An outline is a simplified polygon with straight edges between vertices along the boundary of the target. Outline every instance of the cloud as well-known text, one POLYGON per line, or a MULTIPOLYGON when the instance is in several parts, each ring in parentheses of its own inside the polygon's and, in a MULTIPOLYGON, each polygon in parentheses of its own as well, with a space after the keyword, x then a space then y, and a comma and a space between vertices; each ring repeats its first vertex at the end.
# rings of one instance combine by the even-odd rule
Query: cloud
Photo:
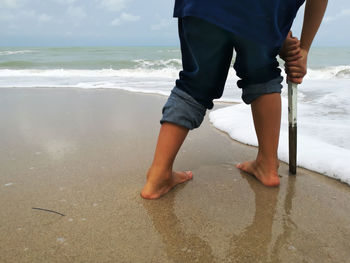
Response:
POLYGON ((173 24, 173 20, 171 19, 161 19, 161 21, 157 24, 155 24, 151 26, 151 30, 160 30, 170 26, 173 24))
POLYGON ((324 23, 328 23, 339 19, 342 18, 349 16, 350 16, 350 9, 343 9, 342 11, 335 15, 331 16, 326 16, 324 19, 324 23))
POLYGON ((132 1, 130 0, 99 0, 98 2, 105 8, 110 11, 119 11, 126 8, 128 2, 132 1))
POLYGON ((112 26, 118 26, 123 23, 126 22, 135 22, 139 20, 140 18, 140 16, 133 15, 128 13, 122 13, 121 16, 113 20, 111 23, 112 26))
POLYGON ((11 14, 0 14, 0 20, 5 21, 10 21, 15 19, 16 17, 15 15, 11 14))
POLYGON ((0 14, 0 20, 7 21, 16 20, 20 21, 21 19, 25 19, 30 21, 34 21, 45 22, 50 21, 54 18, 53 17, 49 15, 44 13, 40 14, 35 11, 36 10, 32 10, 28 9, 30 10, 16 10, 15 13, 17 15, 15 15, 11 13, 6 13, 0 14))
POLYGON ((18 17, 22 17, 21 18, 25 17, 29 18, 33 18, 37 17, 37 14, 35 10, 20 10, 18 14, 18 17))
POLYGON ((67 14, 73 18, 77 20, 81 20, 85 18, 87 15, 85 11, 82 7, 73 6, 69 6, 67 10, 67 14))
POLYGON ((42 14, 38 16, 38 20, 41 22, 47 22, 53 19, 52 18, 52 17, 46 14, 42 14))
POLYGON ((54 2, 61 4, 67 5, 71 5, 75 3, 77 0, 54 0, 54 2))
POLYGON ((2 6, 6 8, 6 7, 9 8, 18 8, 22 6, 23 4, 23 0, 1 0, 0 4, 1 8, 2 6))
POLYGON ((138 16, 126 13, 122 13, 121 18, 124 21, 138 21, 140 18, 140 16, 138 16))

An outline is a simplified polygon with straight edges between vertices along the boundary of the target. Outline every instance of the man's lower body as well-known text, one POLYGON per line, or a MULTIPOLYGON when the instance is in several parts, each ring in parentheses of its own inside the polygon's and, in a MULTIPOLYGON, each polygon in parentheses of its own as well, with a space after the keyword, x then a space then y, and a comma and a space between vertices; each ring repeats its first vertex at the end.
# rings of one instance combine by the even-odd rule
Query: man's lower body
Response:
POLYGON ((161 120, 161 128, 153 162, 147 174, 147 182, 141 193, 142 198, 155 199, 160 197, 178 184, 193 178, 192 172, 174 172, 172 169, 174 161, 179 150, 189 131, 199 127, 205 115, 206 110, 213 108, 213 99, 221 98, 234 51, 237 51, 234 66, 237 75, 240 79, 237 84, 242 90, 242 98, 245 103, 251 105, 255 128, 257 134, 259 146, 258 154, 255 160, 235 165, 240 169, 253 175, 265 185, 270 186, 275 186, 279 185, 277 152, 279 137, 281 113, 281 101, 280 96, 282 79, 276 57, 280 48, 270 48, 240 37, 215 25, 198 18, 186 17, 179 20, 179 34, 181 46, 183 69, 169 98, 163 109, 163 116, 161 120))

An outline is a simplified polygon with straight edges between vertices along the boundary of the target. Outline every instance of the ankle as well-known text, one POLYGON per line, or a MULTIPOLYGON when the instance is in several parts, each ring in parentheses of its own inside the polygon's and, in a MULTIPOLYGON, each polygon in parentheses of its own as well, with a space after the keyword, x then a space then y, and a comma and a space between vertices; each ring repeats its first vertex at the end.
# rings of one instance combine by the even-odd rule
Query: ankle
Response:
POLYGON ((276 157, 265 156, 259 153, 256 159, 256 164, 259 166, 267 168, 274 169, 274 170, 279 168, 279 161, 276 155, 276 157))
POLYGON ((153 178, 157 180, 160 178, 163 180, 167 180, 171 178, 172 168, 172 167, 157 166, 157 165, 152 164, 152 165, 149 169, 147 175, 147 180, 149 179, 153 179, 153 178))

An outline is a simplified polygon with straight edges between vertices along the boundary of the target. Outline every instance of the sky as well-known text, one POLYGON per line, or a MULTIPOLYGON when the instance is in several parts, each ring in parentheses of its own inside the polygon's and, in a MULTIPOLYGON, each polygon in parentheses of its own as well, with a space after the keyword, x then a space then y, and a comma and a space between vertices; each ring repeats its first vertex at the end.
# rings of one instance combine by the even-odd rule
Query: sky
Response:
MULTIPOLYGON (((172 17, 174 0, 0 0, 0 46, 116 46, 120 45, 129 46, 157 45, 162 46, 179 44, 177 33, 177 21, 172 17)), ((324 21, 317 36, 314 41, 314 46, 350 46, 350 35, 347 26, 350 21, 350 0, 345 0, 329 1, 324 21)), ((303 6, 300 10, 293 26, 294 35, 300 36, 303 16, 303 6)))

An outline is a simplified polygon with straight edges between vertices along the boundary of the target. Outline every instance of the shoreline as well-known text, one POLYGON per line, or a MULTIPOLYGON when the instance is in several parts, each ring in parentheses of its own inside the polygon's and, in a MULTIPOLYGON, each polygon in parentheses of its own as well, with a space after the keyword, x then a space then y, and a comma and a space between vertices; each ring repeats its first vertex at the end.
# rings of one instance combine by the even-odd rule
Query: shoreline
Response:
MULTIPOLYGON (((134 91, 129 90, 125 89, 115 88, 97 88, 95 89, 91 88, 71 87, 60 87, 59 88, 55 87, 13 87, 3 88, 5 87, 0 88, 5 90, 11 89, 22 90, 32 90, 41 89, 54 90, 58 89, 63 90, 73 90, 77 91, 84 90, 94 90, 97 92, 101 92, 109 90, 114 90, 128 93, 133 94, 154 96, 162 98, 165 100, 169 95, 161 93, 154 92, 134 91)), ((242 103, 231 101, 224 101, 218 100, 214 100, 214 106, 212 110, 208 111, 207 110, 206 119, 210 113, 218 109, 230 106, 241 104, 242 103)), ((339 178, 328 175, 302 166, 298 166, 297 169, 301 169, 324 176, 328 178, 339 182, 349 187, 350 187, 348 183, 344 181, 339 178)), ((211 127, 223 134, 236 143, 242 144, 244 146, 250 147, 257 148, 255 145, 242 142, 231 137, 228 132, 215 127, 213 123, 209 121, 211 127)), ((280 159, 278 160, 286 165, 289 164, 285 161, 280 159)))
POLYGON ((350 257, 350 246, 347 241, 350 237, 350 190, 348 186, 328 177, 299 168, 297 177, 288 175, 288 165, 280 163, 281 186, 277 188, 265 188, 253 178, 235 169, 234 164, 255 157, 256 149, 233 140, 210 124, 207 114, 201 128, 190 132, 176 160, 175 169, 194 171, 194 180, 179 186, 158 201, 141 200, 139 193, 145 181, 145 174, 152 160, 160 123, 161 109, 167 97, 141 94, 113 89, 49 89, 41 88, 10 89, 1 88, 0 93, 0 120, 2 131, 0 143, 0 164, 2 168, 0 180, 0 236, 2 262, 60 262, 64 261, 89 262, 245 262, 258 258, 262 261, 277 262, 291 262, 314 261, 342 262, 350 257), (61 212, 64 216, 31 209, 35 207, 61 212))

